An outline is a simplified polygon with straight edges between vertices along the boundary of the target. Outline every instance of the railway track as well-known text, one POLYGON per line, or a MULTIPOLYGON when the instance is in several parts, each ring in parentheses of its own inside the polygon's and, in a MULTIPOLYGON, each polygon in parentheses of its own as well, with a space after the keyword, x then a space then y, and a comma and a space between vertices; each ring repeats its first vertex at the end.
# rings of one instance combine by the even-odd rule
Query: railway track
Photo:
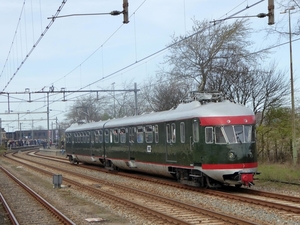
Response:
MULTIPOLYGON (((183 202, 149 193, 144 191, 138 190, 134 188, 105 181, 104 182, 96 178, 60 168, 58 172, 64 174, 64 182, 66 182, 74 188, 86 192, 99 198, 100 195, 103 201, 110 201, 126 207, 130 210, 130 209, 136 213, 138 212, 144 216, 148 221, 152 221, 156 224, 197 224, 201 223, 210 224, 255 224, 257 223, 234 217, 203 208, 192 205, 186 204, 183 202), (67 177, 72 177, 72 179, 66 178, 67 177)), ((24 164, 32 169, 52 177, 53 173, 39 167, 46 167, 54 171, 57 171, 57 166, 51 166, 42 164, 35 161, 30 162, 39 166, 33 166, 26 163, 24 164)))
POLYGON ((1 173, 1 182, 5 187, 1 190, 5 191, 6 200, 10 206, 10 210, 9 214, 13 215, 14 219, 10 221, 13 224, 31 225, 34 224, 58 224, 73 225, 75 224, 49 203, 16 177, 3 167, 0 168, 3 173, 1 173))
MULTIPOLYGON (((295 220, 300 219, 299 214, 300 207, 299 205, 300 199, 294 197, 272 193, 264 192, 260 192, 250 189, 235 189, 228 192, 213 190, 201 189, 183 185, 177 183, 164 180, 157 179, 152 177, 133 174, 127 173, 122 173, 119 172, 116 174, 124 176, 122 175, 124 174, 128 177, 145 181, 156 182, 160 185, 170 186, 178 188, 185 189, 196 192, 200 192, 204 194, 211 195, 222 198, 227 201, 230 200, 234 201, 245 202, 256 206, 258 205, 271 210, 277 209, 279 214, 285 214, 290 217, 294 217, 295 220)), ((106 185, 100 184, 100 180, 96 180, 91 183, 95 184, 102 189, 105 189, 106 185)), ((110 188, 111 191, 120 193, 119 188, 115 189, 110 188)), ((94 167, 96 171, 102 170, 99 167, 94 167)), ((131 199, 135 199, 136 201, 143 198, 135 198, 131 196, 131 199)), ((148 207, 152 208, 158 206, 150 206, 148 207)), ((89 170, 92 167, 88 166, 89 170)), ((107 173, 107 170, 103 170, 107 173)), ((126 193, 122 195, 127 195, 126 193)), ((204 219, 200 221, 205 221, 204 219)), ((78 168, 77 166, 74 167, 78 168)), ((161 196, 158 197, 161 198, 161 196)), ((142 203, 144 205, 146 204, 142 203)))
POLYGON ((15 216, 7 202, 2 194, 0 192, 0 224, 5 225, 9 225, 13 224, 14 225, 19 225, 18 221, 15 216))
MULTIPOLYGON (((284 214, 288 214, 296 219, 300 219, 300 197, 291 196, 274 193, 267 192, 250 189, 242 188, 238 189, 233 187, 229 187, 224 189, 216 190, 204 189, 192 187, 188 186, 162 179, 157 179, 149 178, 149 176, 139 175, 127 173, 118 172, 118 174, 124 176, 132 178, 152 182, 156 182, 163 185, 175 187, 211 195, 220 197, 229 200, 227 199, 235 200, 261 206, 279 210, 279 213, 284 214)), ((106 170, 98 167, 93 167, 84 165, 80 165, 83 167, 96 170, 97 171, 102 171, 107 172, 106 170)))
MULTIPOLYGON (((126 176, 131 178, 145 180, 151 182, 155 181, 161 184, 190 190, 226 198, 227 199, 234 199, 242 201, 278 209, 283 210, 294 213, 300 215, 300 197, 291 196, 268 192, 255 190, 247 188, 242 188, 228 187, 223 189, 217 190, 204 189, 192 187, 180 184, 176 182, 169 181, 164 179, 154 179, 146 175, 139 175, 121 172, 117 172, 118 175, 126 176)), ((81 165, 82 167, 99 171, 107 172, 108 170, 97 167, 86 165, 81 165)), ((65 163, 65 158, 63 161, 60 157, 55 157, 53 158, 65 163)), ((48 159, 53 159, 51 156, 47 156, 48 159)), ((38 156, 44 158, 44 156, 39 154, 38 156)), ((116 172, 112 173, 116 174, 116 172)))

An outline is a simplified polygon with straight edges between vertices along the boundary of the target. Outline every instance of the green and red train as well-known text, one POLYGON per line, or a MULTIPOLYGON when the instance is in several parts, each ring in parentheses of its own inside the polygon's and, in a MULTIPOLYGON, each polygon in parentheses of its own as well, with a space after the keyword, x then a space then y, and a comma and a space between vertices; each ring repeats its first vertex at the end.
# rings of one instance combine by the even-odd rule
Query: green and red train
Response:
POLYGON ((140 115, 83 124, 74 124, 66 130, 66 152, 70 162, 75 163, 79 162, 102 165, 111 169, 131 170, 176 178, 179 182, 190 185, 208 187, 219 187, 225 185, 238 186, 252 186, 254 177, 257 172, 257 159, 255 137, 255 115, 250 109, 242 105, 234 103, 228 100, 224 100, 220 94, 195 93, 190 101, 180 103, 177 108, 168 111, 156 112, 140 115))

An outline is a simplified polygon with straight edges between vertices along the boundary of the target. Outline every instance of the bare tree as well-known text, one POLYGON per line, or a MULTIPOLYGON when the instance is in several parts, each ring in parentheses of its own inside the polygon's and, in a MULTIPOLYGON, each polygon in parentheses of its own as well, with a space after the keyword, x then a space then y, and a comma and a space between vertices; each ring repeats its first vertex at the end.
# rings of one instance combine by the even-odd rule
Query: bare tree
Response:
POLYGON ((162 71, 157 74, 157 80, 154 82, 152 78, 143 88, 142 95, 149 105, 151 111, 162 111, 177 107, 177 106, 183 98, 189 92, 191 87, 187 82, 180 79, 175 79, 162 71))
POLYGON ((172 67, 168 74, 175 79, 193 80, 198 86, 198 91, 220 91, 224 93, 232 100, 238 103, 252 107, 255 113, 259 111, 263 113, 271 107, 281 106, 289 93, 289 89, 288 80, 285 79, 285 73, 281 71, 276 71, 275 62, 267 69, 261 65, 268 51, 260 51, 256 53, 252 53, 248 50, 252 43, 248 39, 251 30, 246 20, 237 20, 231 24, 218 23, 213 25, 206 21, 200 22, 194 20, 193 34, 187 37, 173 37, 173 45, 169 54, 166 58, 166 63, 172 67))
POLYGON ((205 20, 201 22, 194 20, 194 25, 191 36, 185 37, 181 36, 177 37, 173 37, 173 45, 168 56, 166 58, 166 62, 172 67, 170 74, 175 77, 194 80, 198 85, 198 91, 205 91, 207 88, 207 83, 213 80, 218 80, 220 85, 222 85, 222 79, 226 76, 231 76, 236 73, 239 68, 245 69, 244 68, 257 62, 257 55, 255 56, 249 53, 248 47, 251 46, 251 42, 247 40, 247 38, 251 30, 246 20, 236 20, 233 24, 219 23, 214 25, 205 20))
POLYGON ((289 98, 290 91, 289 84, 289 80, 287 80, 285 76, 285 72, 281 71, 276 71, 276 66, 273 64, 271 64, 269 69, 265 71, 261 70, 257 70, 254 76, 252 87, 251 96, 252 107, 255 113, 260 112, 262 113, 262 118, 261 123, 263 122, 265 113, 268 109, 280 107, 284 105, 286 106, 287 99, 289 98))
POLYGON ((89 122, 93 121, 97 121, 101 120, 106 113, 106 108, 102 106, 108 105, 106 104, 108 100, 104 97, 97 98, 97 97, 91 94, 83 96, 82 96, 77 99, 75 103, 71 106, 69 111, 66 115, 66 117, 69 122, 69 123, 73 123, 81 121, 89 122))

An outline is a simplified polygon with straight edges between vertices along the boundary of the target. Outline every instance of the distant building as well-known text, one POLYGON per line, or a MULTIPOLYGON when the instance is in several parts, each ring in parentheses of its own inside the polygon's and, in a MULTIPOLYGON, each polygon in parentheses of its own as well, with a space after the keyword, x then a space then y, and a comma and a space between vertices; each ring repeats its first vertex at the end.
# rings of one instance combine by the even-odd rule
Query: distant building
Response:
MULTIPOLYGON (((16 130, 18 131, 10 132, 6 132, 6 134, 5 138, 9 140, 32 139, 41 140, 45 140, 48 138, 47 134, 48 130, 20 130, 22 131, 16 130)), ((56 130, 58 129, 49 130, 49 137, 52 141, 53 143, 57 140, 61 140, 60 139, 64 134, 65 129, 56 130)))
POLYGON ((4 145, 7 140, 6 133, 5 129, 3 128, 1 128, 1 138, 2 142, 1 145, 4 145))

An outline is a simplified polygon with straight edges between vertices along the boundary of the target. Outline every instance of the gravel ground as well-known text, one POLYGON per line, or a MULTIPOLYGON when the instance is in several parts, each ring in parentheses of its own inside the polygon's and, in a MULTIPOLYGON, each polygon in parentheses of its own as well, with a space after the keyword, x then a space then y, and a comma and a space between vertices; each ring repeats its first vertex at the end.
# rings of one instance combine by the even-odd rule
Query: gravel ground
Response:
MULTIPOLYGON (((16 170, 16 176, 22 178, 23 182, 27 182, 36 184, 33 188, 41 195, 51 199, 53 204, 60 210, 64 211, 67 216, 78 224, 109 224, 113 225, 120 224, 150 224, 149 221, 145 221, 133 212, 129 212, 123 207, 107 202, 102 202, 97 199, 91 198, 73 188, 69 188, 53 189, 52 185, 52 181, 40 174, 36 174, 34 181, 26 174, 34 172, 23 168, 17 168, 15 164, 8 164, 0 157, 0 162, 6 167, 16 170), (98 222, 89 223, 84 220, 87 218, 103 218, 107 220, 106 222, 96 223, 98 222)), ((133 179, 113 176, 109 174, 86 170, 85 173, 108 181, 127 185, 142 190, 154 192, 160 195, 183 201, 187 203, 203 207, 228 214, 234 215, 248 219, 259 224, 269 224, 280 225, 285 224, 292 225, 296 225, 300 224, 300 217, 297 218, 291 215, 281 213, 277 210, 272 210, 258 206, 254 206, 250 204, 222 199, 222 198, 195 193, 190 191, 185 191, 170 187, 166 188, 165 186, 155 185, 145 181, 137 181, 133 179)), ((256 185, 251 188, 256 189, 296 196, 300 197, 300 192, 299 187, 291 186, 280 184, 256 181, 256 185)), ((83 172, 82 168, 73 166, 75 172, 83 172)))

